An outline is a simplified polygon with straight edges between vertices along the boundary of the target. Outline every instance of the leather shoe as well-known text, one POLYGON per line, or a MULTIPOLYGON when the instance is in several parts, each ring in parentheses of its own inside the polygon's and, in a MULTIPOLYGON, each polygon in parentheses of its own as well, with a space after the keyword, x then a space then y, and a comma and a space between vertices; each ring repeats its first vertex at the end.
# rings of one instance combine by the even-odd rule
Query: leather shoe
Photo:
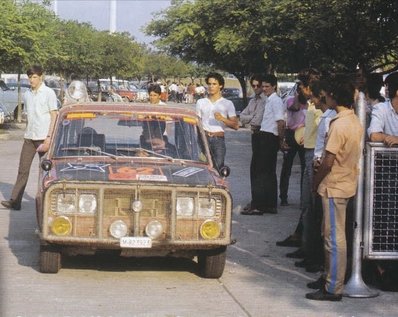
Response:
POLYGON ((251 203, 248 203, 243 209, 243 211, 247 211, 252 209, 251 203))
POLYGON ((288 253, 286 255, 286 257, 291 258, 304 258, 305 255, 303 250, 300 248, 295 251, 290 253, 288 253))
POLYGON ((19 204, 12 200, 8 200, 6 201, 1 201, 2 206, 3 206, 8 209, 16 210, 20 210, 21 208, 21 204, 19 204))
POLYGON ((312 293, 307 293, 306 296, 307 299, 323 301, 341 301, 342 297, 342 295, 340 294, 334 294, 330 293, 323 289, 321 289, 317 291, 312 293))
POLYGON ((301 239, 292 235, 291 235, 285 239, 281 241, 277 241, 276 244, 277 246, 290 247, 300 247, 301 245, 301 239))
POLYGON ((326 282, 324 278, 322 276, 318 278, 318 280, 311 282, 307 283, 307 285, 306 286, 311 289, 323 289, 325 285, 326 282))
POLYGON ((287 200, 282 200, 280 204, 280 206, 289 206, 289 204, 287 200))
POLYGON ((264 212, 260 210, 253 208, 254 209, 245 210, 241 211, 241 214, 244 215, 263 215, 264 212))

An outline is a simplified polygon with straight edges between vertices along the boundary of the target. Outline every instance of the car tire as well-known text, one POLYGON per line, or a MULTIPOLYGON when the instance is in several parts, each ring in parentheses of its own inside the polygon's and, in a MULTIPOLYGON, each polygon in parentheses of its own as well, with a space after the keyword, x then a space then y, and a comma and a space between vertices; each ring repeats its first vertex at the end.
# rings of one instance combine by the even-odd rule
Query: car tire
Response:
POLYGON ((226 247, 222 247, 217 249, 211 250, 201 251, 198 256, 199 276, 206 278, 218 278, 222 276, 224 269, 226 261, 226 247))
POLYGON ((60 250, 54 247, 50 246, 40 246, 40 272, 43 273, 54 273, 52 274, 58 273, 58 272, 61 268, 61 255, 60 250))

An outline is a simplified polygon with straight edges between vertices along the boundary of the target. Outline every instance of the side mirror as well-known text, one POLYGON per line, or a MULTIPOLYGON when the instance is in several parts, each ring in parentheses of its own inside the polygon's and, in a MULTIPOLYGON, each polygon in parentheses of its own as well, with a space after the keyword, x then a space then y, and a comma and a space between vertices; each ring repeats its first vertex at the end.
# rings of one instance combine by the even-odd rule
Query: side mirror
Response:
POLYGON ((223 166, 220 170, 219 172, 220 176, 224 177, 225 178, 229 176, 230 174, 230 168, 227 166, 223 166))
POLYGON ((47 159, 46 159, 42 161, 41 164, 41 168, 45 171, 47 172, 51 170, 52 166, 52 161, 47 159))

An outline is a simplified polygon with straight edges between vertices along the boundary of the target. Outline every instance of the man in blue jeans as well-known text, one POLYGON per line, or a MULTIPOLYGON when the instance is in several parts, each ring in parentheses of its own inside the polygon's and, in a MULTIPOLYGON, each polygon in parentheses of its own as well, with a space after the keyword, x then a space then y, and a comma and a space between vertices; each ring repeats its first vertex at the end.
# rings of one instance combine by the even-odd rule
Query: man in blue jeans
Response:
POLYGON ((207 137, 214 166, 219 171, 224 165, 224 160, 226 152, 224 133, 225 126, 237 130, 239 127, 239 123, 236 115, 235 108, 232 102, 222 97, 222 90, 224 87, 225 81, 221 74, 217 73, 209 73, 205 79, 208 86, 208 97, 199 99, 196 105, 196 111, 201 120, 207 137))

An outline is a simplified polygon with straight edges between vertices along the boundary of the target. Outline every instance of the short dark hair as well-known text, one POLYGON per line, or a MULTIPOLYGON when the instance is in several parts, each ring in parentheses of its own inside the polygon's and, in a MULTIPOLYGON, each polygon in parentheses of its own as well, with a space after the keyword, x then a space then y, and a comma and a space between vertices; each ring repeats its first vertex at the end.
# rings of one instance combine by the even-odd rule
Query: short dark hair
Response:
POLYGON ((205 79, 206 84, 208 84, 209 79, 212 78, 218 81, 219 85, 221 85, 224 89, 225 83, 224 79, 222 75, 216 72, 212 72, 208 74, 207 75, 205 79))
POLYGON ((35 74, 35 75, 42 76, 43 72, 43 70, 42 66, 38 65, 33 65, 28 68, 26 74, 27 72, 28 77, 29 77, 35 74))
POLYGON ((387 86, 388 84, 388 94, 390 99, 393 99, 396 95, 396 93, 398 89, 398 72, 395 72, 390 74, 385 78, 384 82, 387 86))
POLYGON ((347 108, 351 108, 354 104, 354 99, 355 89, 354 80, 351 75, 341 74, 330 77, 329 82, 328 93, 336 102, 339 106, 343 106, 347 108))
POLYGON ((371 99, 376 99, 380 101, 384 101, 384 98, 381 96, 380 91, 383 85, 383 78, 382 74, 378 73, 371 73, 367 75, 366 80, 366 91, 368 95, 371 99))
POLYGON ((320 72, 317 70, 313 68, 308 68, 300 71, 297 77, 304 87, 308 87, 313 81, 321 79, 320 78, 320 72))
POLYGON ((263 82, 266 82, 272 85, 273 86, 277 86, 277 77, 275 75, 271 74, 266 74, 263 79, 263 82))
POLYGON ((151 94, 149 93, 154 92, 160 95, 161 93, 161 89, 160 85, 156 84, 152 84, 148 86, 148 94, 151 94))
POLYGON ((250 79, 250 84, 253 84, 253 81, 258 81, 260 84, 260 86, 263 80, 263 76, 262 76, 259 74, 254 74, 250 79))
POLYGON ((309 86, 311 90, 312 95, 315 97, 319 98, 321 95, 321 91, 329 92, 329 88, 328 90, 329 85, 327 80, 323 77, 319 80, 313 80, 309 86))

